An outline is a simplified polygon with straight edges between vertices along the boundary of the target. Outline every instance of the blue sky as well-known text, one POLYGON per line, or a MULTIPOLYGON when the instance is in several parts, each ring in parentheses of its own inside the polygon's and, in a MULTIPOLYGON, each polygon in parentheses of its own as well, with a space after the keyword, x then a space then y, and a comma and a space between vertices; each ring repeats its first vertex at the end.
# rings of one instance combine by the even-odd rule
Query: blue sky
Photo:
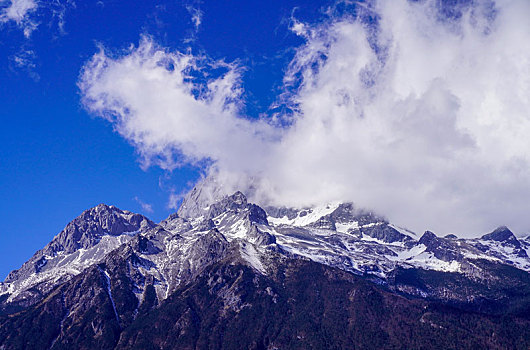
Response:
POLYGON ((0 25, 0 94, 2 127, 0 131, 0 212, 1 219, 0 276, 4 276, 42 247, 70 221, 84 210, 103 202, 144 214, 158 222, 175 210, 168 208, 168 197, 171 190, 182 192, 199 176, 194 166, 184 166, 170 173, 156 167, 141 170, 134 148, 114 131, 107 121, 92 116, 82 107, 77 83, 82 66, 97 50, 97 45, 103 45, 117 51, 138 43, 142 34, 147 34, 163 46, 207 55, 215 59, 240 60, 246 65, 245 86, 249 114, 257 115, 266 111, 274 96, 271 92, 280 84, 286 63, 293 54, 292 47, 302 41, 288 30, 290 16, 294 8, 303 3, 303 8, 297 11, 301 16, 318 17, 322 2, 292 1, 275 1, 259 2, 237 1, 199 3, 173 1, 109 1, 60 2, 64 7, 49 8, 44 1, 31 16, 39 25, 28 38, 24 36, 22 25, 9 21, 0 25), (197 31, 192 20, 193 11, 201 11, 201 23, 197 31), (60 28, 58 16, 51 10, 62 11, 63 24, 60 28), (152 206, 152 212, 143 208, 139 201, 152 206), (17 56, 27 61, 20 65, 16 63, 17 56))
POLYGON ((438 1, 434 0, 306 1, 154 1, 0 0, 0 157, 0 277, 19 266, 81 212, 100 203, 112 204, 160 221, 176 210, 175 202, 203 175, 216 176, 227 191, 244 190, 255 203, 302 207, 334 201, 349 201, 387 217, 390 221, 420 233, 424 230, 474 237, 506 224, 518 235, 530 234, 529 208, 530 186, 530 79, 530 2, 523 0, 438 1))

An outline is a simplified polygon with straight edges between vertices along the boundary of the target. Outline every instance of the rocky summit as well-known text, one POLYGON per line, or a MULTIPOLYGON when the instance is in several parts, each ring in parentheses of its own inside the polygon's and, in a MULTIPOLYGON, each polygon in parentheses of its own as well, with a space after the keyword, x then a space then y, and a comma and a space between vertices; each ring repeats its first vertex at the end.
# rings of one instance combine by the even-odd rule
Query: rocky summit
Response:
POLYGON ((157 224, 143 216, 103 204, 84 212, 70 223, 47 245, 0 284, 0 349, 397 349, 530 349, 530 240, 516 237, 508 228, 502 227, 479 238, 465 239, 452 235, 442 237, 428 231, 420 235, 392 224, 382 217, 349 203, 333 203, 309 208, 261 207, 250 202, 241 191, 225 195, 207 179, 196 186, 184 200, 179 211, 157 224))

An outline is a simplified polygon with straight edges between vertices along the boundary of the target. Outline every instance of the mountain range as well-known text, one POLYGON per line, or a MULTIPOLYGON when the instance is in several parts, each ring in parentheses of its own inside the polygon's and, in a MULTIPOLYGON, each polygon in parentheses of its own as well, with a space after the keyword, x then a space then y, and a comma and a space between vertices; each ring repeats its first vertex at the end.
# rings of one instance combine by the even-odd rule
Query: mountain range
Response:
POLYGON ((144 216, 103 204, 85 211, 17 270, 11 272, 0 286, 0 349, 339 349, 462 349, 466 348, 511 349, 530 349, 530 237, 517 237, 505 226, 477 238, 466 239, 451 235, 441 237, 430 231, 418 234, 392 224, 383 217, 349 203, 333 203, 308 208, 262 207, 249 202, 242 192, 223 194, 212 179, 206 177, 185 197, 178 211, 157 224, 144 216))

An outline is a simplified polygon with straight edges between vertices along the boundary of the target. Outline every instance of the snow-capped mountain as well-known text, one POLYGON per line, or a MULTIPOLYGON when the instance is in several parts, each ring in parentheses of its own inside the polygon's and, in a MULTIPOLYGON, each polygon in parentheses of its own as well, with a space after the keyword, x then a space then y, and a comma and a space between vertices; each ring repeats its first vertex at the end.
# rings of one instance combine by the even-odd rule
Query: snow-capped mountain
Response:
POLYGON ((123 211, 113 206, 102 204, 85 211, 70 223, 42 249, 38 251, 19 269, 11 272, 0 286, 0 295, 9 296, 5 302, 28 306, 38 301, 55 286, 78 274, 89 266, 98 262, 114 249, 133 238, 137 234, 155 226, 153 222, 141 215, 127 211, 123 211))
MULTIPOLYGON (((369 281, 391 293, 447 303, 491 314, 500 314, 502 310, 527 305, 530 295, 530 239, 518 239, 508 228, 502 227, 477 239, 464 239, 454 236, 440 237, 428 231, 420 235, 394 225, 374 213, 356 207, 351 203, 333 203, 311 208, 260 207, 249 202, 241 191, 226 196, 206 179, 189 193, 178 212, 157 224, 142 216, 110 206, 100 205, 84 212, 19 269, 12 272, 0 286, 0 302, 5 314, 28 309, 37 310, 61 290, 61 326, 55 331, 51 347, 67 344, 69 328, 63 325, 74 322, 73 316, 79 314, 81 296, 64 298, 85 281, 94 279, 110 302, 119 330, 133 323, 143 312, 168 303, 185 287, 197 282, 215 266, 223 264, 247 266, 258 278, 272 278, 293 261, 310 262, 342 271, 369 281), (119 290, 120 302, 115 302, 115 290, 119 290)), ((222 294, 224 307, 237 313, 244 307, 232 293, 222 294)), ((0 327, 7 336, 2 339, 19 339, 10 333, 7 320, 0 327)), ((275 292, 266 286, 264 293, 274 298, 275 292)), ((215 284, 215 278, 225 278, 212 276, 207 284, 215 284)))

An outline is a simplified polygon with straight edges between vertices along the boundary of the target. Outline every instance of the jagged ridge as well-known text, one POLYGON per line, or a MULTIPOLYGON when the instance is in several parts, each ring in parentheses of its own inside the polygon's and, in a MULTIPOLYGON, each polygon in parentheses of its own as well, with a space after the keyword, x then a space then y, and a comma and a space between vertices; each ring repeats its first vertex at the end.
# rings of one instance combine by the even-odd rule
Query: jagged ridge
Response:
MULTIPOLYGON (((414 233, 395 226, 373 213, 357 208, 351 203, 331 204, 320 207, 300 209, 268 207, 264 209, 249 202, 241 191, 210 201, 202 193, 199 187, 189 194, 179 212, 156 224, 139 215, 102 205, 86 211, 71 223, 48 245, 9 277, 0 287, 0 301, 5 312, 35 305, 32 310, 37 310, 48 293, 66 288, 80 278, 99 273, 108 298, 123 298, 127 311, 117 301, 113 312, 118 326, 131 325, 142 312, 167 304, 173 295, 182 295, 184 286, 195 283, 213 266, 238 265, 246 266, 258 276, 273 276, 292 260, 309 260, 351 273, 373 282, 394 293, 440 301, 463 310, 467 309, 494 314, 520 315, 529 310, 530 282, 528 271, 530 267, 527 251, 530 241, 517 239, 507 228, 500 228, 478 239, 443 238, 426 231, 418 240, 414 233)), ((71 331, 60 330, 54 344, 60 344, 71 331)), ((80 299, 71 303, 84 303, 80 299)))

